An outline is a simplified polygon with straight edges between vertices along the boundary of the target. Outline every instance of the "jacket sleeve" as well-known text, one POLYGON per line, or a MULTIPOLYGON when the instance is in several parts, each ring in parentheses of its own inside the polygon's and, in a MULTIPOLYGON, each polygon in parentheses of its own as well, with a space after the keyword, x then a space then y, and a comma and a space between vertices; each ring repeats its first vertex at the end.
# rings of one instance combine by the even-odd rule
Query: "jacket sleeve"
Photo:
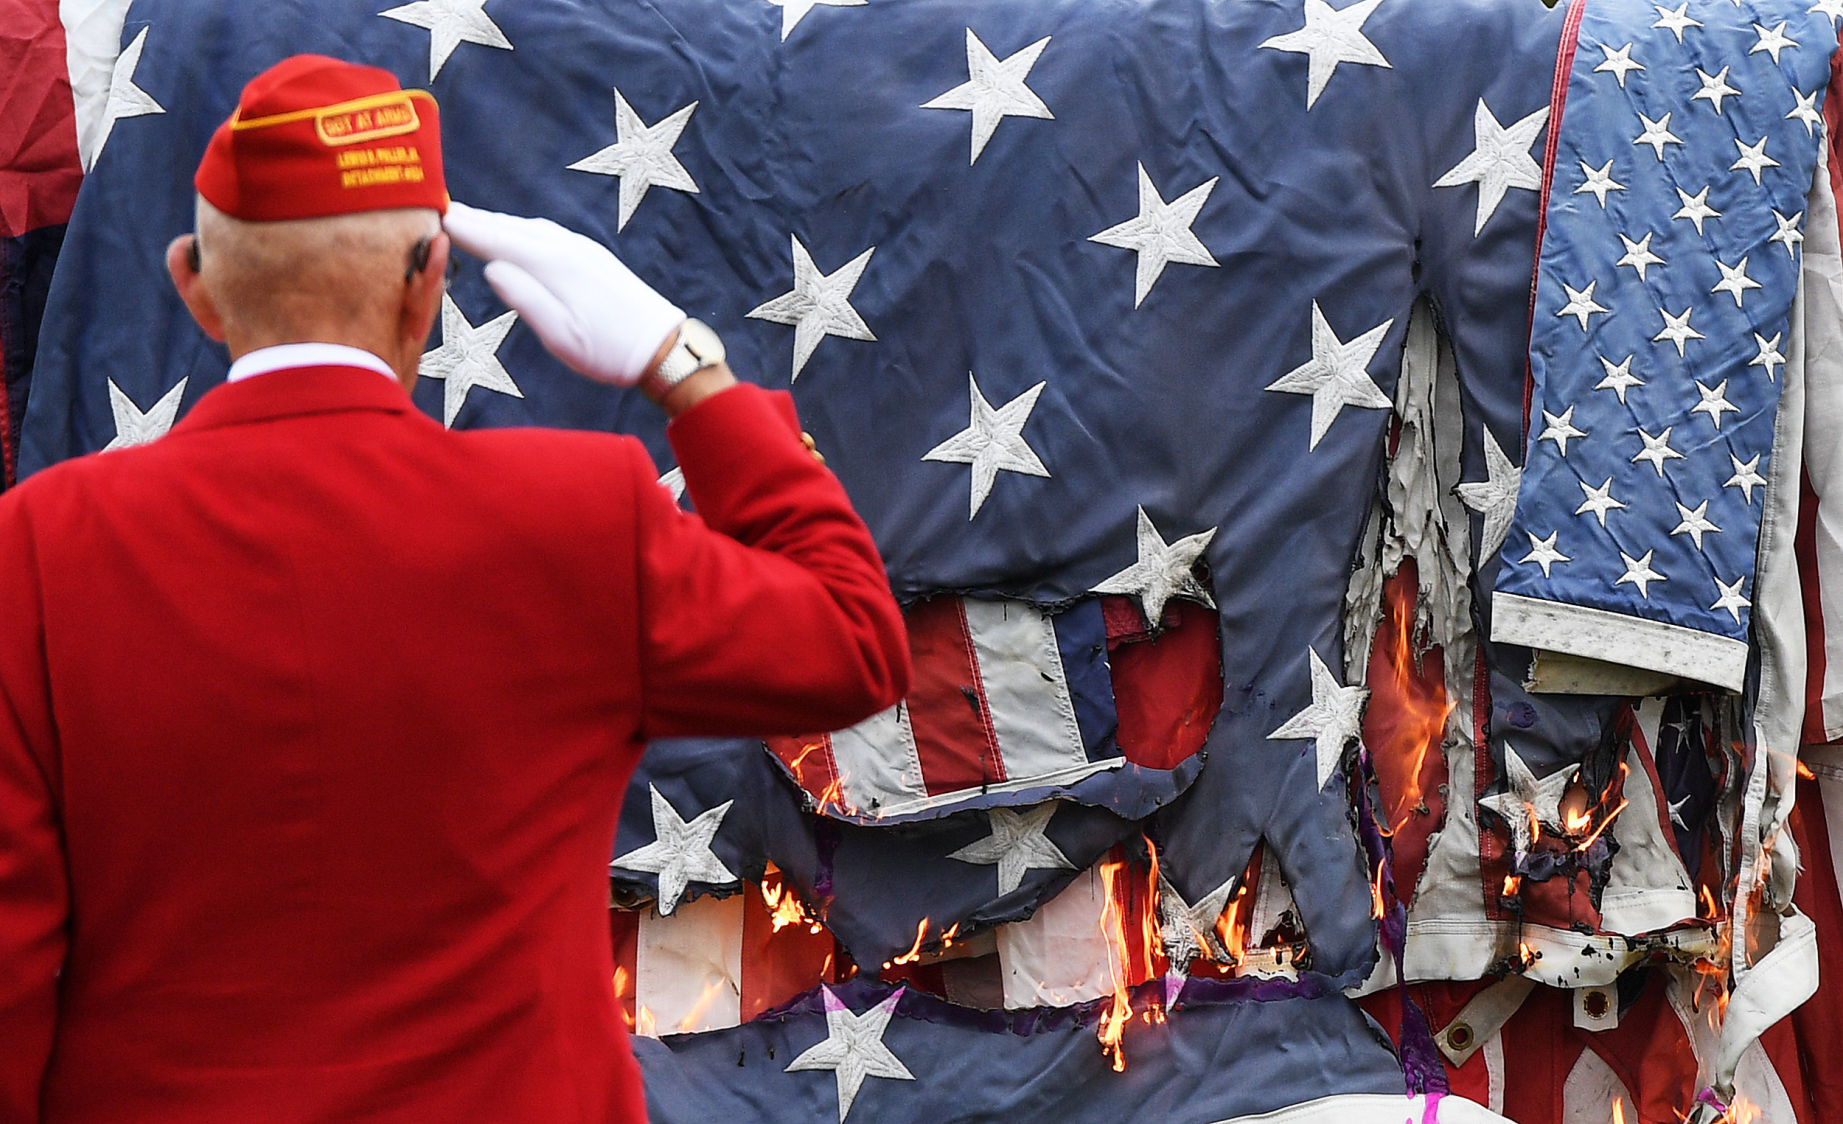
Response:
POLYGON ((668 431, 698 515, 685 514, 653 480, 650 463, 636 464, 636 504, 643 732, 648 737, 684 735, 764 735, 844 728, 896 703, 906 692, 910 670, 906 634, 876 547, 836 478, 804 449, 789 396, 743 385, 713 395, 673 421, 668 431))
POLYGON ((19 502, 0 503, 0 1045, 0 1121, 27 1122, 39 1121, 41 1089, 56 1027, 58 979, 65 960, 68 884, 57 810, 55 736, 50 709, 42 607, 30 527, 19 502))

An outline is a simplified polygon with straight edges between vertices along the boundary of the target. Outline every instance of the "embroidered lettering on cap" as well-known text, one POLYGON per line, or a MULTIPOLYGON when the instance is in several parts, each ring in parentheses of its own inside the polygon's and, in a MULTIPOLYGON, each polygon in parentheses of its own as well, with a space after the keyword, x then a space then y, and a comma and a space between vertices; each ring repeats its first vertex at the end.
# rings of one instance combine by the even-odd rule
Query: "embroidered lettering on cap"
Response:
POLYGON ((410 96, 406 93, 383 103, 363 108, 336 108, 315 116, 316 130, 322 142, 330 146, 341 146, 413 132, 420 127, 420 120, 410 96))

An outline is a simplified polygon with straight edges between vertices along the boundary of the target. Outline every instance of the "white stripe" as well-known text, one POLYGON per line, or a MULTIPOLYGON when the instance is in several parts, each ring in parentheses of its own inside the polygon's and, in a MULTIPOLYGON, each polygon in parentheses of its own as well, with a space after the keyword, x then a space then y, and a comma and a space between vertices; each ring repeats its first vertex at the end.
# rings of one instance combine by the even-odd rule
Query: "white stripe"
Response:
POLYGON ((1122 970, 1104 928, 1105 887, 1095 868, 1090 867, 1059 894, 1042 905, 1029 919, 999 926, 995 930, 1005 1006, 1011 1009, 1038 1007, 1064 1007, 1111 994, 1114 973, 1122 970))
POLYGON ((682 904, 669 916, 662 917, 652 908, 640 914, 636 951, 636 1033, 651 1036, 721 1029, 739 1025, 744 893, 720 899, 708 895, 682 904))
POLYGON ((919 755, 906 703, 900 703, 850 728, 831 735, 831 748, 844 801, 858 814, 873 817, 899 807, 925 806, 928 800, 919 755))
POLYGON ((108 102, 114 67, 121 50, 121 37, 131 0, 60 0, 59 17, 65 31, 67 66, 72 89, 81 166, 86 170, 92 167, 100 147, 100 130, 108 102))
POLYGON ((1673 674, 1737 691, 1742 688, 1749 652, 1748 642, 1700 630, 1606 610, 1499 592, 1493 594, 1492 638, 1495 642, 1551 650, 1673 674))
POLYGON ((1504 1048, 1501 1031, 1493 1033, 1486 1041, 1482 1049, 1487 1078, 1487 1108, 1492 1112, 1501 1114, 1504 1110, 1505 1085, 1506 1077, 1504 1048))
POLYGON ((1814 773, 1821 799, 1825 821, 1828 848, 1832 859, 1837 893, 1843 899, 1843 746, 1813 746, 1804 748, 1801 756, 1814 773))
MULTIPOLYGON (((854 808, 855 814, 866 822, 885 821, 963 802, 977 797, 1016 792, 1035 787, 1069 785, 1099 772, 1120 768, 1125 762, 1123 758, 1107 758, 1065 770, 1061 773, 993 783, 942 793, 909 798, 900 802, 893 799, 882 801, 874 811, 867 808, 854 808)), ((996 801, 997 806, 1014 806, 1015 802, 996 801)), ((913 750, 912 736, 908 747, 913 750)))
POLYGON ((1805 390, 1805 431, 1814 438, 1805 443, 1803 462, 1817 500, 1815 551, 1819 606, 1825 623, 1824 650, 1826 665, 1821 689, 1823 733, 1830 739, 1843 737, 1843 447, 1833 437, 1843 429, 1843 250, 1840 246, 1836 205, 1829 182, 1826 145, 1819 145, 1819 161, 1808 201, 1797 302, 1794 306, 1790 344, 1786 350, 1788 378, 1800 366, 1805 390))
POLYGON ((1088 764, 1052 620, 1036 608, 1017 602, 969 600, 962 601, 989 713, 1008 781, 1025 781, 1035 777, 1061 774, 1088 764))

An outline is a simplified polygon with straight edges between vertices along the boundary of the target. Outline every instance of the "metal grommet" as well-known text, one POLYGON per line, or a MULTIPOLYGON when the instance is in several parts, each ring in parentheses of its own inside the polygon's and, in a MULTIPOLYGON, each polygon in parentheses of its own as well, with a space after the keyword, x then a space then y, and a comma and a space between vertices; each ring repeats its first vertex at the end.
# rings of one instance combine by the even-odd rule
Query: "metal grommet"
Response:
POLYGON ((1468 1024, 1462 1023, 1456 1023, 1447 1030, 1446 1037, 1449 1045, 1454 1049, 1463 1051, 1469 1048, 1472 1044, 1474 1036, 1472 1028, 1468 1024))
POLYGON ((1610 1010, 1610 998, 1605 990, 1595 989, 1585 993, 1582 1000, 1584 1013, 1590 1018, 1597 1021, 1605 1018, 1610 1010))

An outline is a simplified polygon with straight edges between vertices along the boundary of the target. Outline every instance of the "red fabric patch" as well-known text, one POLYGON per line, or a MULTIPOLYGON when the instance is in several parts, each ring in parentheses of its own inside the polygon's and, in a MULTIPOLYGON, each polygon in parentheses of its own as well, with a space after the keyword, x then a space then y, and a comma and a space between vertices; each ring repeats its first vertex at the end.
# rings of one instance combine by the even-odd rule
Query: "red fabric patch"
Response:
POLYGON ((1198 753, 1222 703, 1221 651, 1216 611, 1188 601, 1171 601, 1164 614, 1168 626, 1155 638, 1150 636, 1137 603, 1125 598, 1105 597, 1103 607, 1118 722, 1117 741, 1127 762, 1156 769, 1170 769, 1198 753))
POLYGON ((0 129, 0 238, 67 222, 83 175, 77 144, 74 103, 67 70, 66 42, 56 0, 0 0, 0 129))

